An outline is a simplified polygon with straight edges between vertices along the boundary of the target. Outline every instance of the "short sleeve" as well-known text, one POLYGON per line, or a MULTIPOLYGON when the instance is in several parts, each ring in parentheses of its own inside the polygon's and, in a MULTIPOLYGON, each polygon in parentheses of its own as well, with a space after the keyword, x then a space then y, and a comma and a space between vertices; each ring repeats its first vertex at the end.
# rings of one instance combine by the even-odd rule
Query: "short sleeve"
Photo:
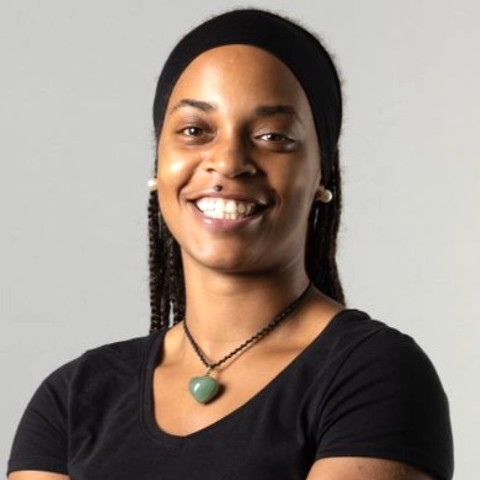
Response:
POLYGON ((30 401, 19 424, 14 440, 8 465, 8 473, 15 471, 26 470, 44 471, 67 474, 68 444, 68 403, 70 378, 77 362, 73 361, 57 370, 44 381, 37 390, 30 401))
POLYGON ((434 367, 426 355, 411 338, 387 327, 370 336, 354 349, 339 368, 331 384, 325 401, 318 412, 318 423, 316 459, 339 456, 362 456, 394 460, 417 466, 439 480, 450 480, 453 474, 453 450, 448 401, 434 367))

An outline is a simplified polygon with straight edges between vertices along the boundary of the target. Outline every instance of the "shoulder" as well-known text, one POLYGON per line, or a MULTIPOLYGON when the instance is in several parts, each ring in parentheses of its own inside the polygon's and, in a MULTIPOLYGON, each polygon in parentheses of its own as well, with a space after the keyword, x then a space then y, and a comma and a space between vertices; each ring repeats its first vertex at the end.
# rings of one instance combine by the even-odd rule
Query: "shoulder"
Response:
POLYGON ((27 412, 37 412, 39 417, 46 416, 57 418, 57 424, 65 426, 74 417, 73 413, 82 411, 86 406, 97 405, 102 405, 106 408, 112 408, 116 403, 132 394, 137 390, 143 376, 148 355, 155 353, 153 347, 156 339, 160 339, 160 331, 151 335, 108 344, 88 350, 80 356, 56 369, 42 381, 31 399, 27 408, 27 412))
POLYGON ((92 362, 97 362, 103 360, 107 362, 111 361, 122 364, 126 366, 131 366, 135 367, 138 363, 142 361, 144 356, 153 342, 159 337, 160 332, 156 332, 150 335, 115 342, 107 344, 94 348, 88 350, 80 357, 82 361, 87 363, 92 362))
POLYGON ((368 314, 356 310, 346 311, 335 319, 331 326, 328 357, 327 374, 328 385, 324 391, 324 399, 335 414, 353 412, 356 408, 360 412, 369 412, 362 421, 369 422, 372 414, 388 423, 395 423, 401 418, 405 428, 412 428, 416 425, 422 425, 425 431, 434 432, 447 438, 451 436, 449 420, 449 402, 440 379, 434 366, 429 357, 412 337, 380 321, 372 319, 368 314))
POLYGON ((427 370, 432 370, 433 366, 425 352, 411 336, 400 331, 379 320, 372 319, 365 311, 350 309, 342 312, 333 319, 329 328, 331 346, 338 352, 342 354, 345 364, 357 363, 359 361, 392 365, 392 368, 401 366, 406 367, 413 365, 419 367, 421 363, 427 370))
POLYGON ((379 320, 372 319, 367 313, 357 310, 346 310, 337 316, 330 325, 329 346, 332 358, 336 367, 336 383, 346 379, 350 381, 357 379, 364 382, 376 380, 379 387, 385 388, 389 385, 401 388, 417 389, 421 391, 429 390, 430 394, 440 398, 446 398, 443 389, 434 366, 425 352, 411 336, 400 331, 379 320))
POLYGON ((43 384, 60 389, 67 388, 73 383, 83 383, 97 379, 100 377, 104 379, 112 375, 116 376, 134 374, 140 371, 153 343, 160 336, 161 332, 156 332, 151 335, 110 343, 87 350, 81 355, 56 369, 44 380, 43 384))

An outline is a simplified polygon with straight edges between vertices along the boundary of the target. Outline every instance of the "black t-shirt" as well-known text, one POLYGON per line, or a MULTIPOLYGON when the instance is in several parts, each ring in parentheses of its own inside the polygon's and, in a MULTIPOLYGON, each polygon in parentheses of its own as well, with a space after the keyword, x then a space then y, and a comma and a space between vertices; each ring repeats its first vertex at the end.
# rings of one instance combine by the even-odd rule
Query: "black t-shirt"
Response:
POLYGON ((315 459, 343 456, 364 456, 391 459, 418 466, 439 480, 451 480, 453 468, 452 442, 447 399, 431 362, 412 339, 356 310, 345 310, 337 315, 317 338, 275 378, 248 402, 216 423, 188 436, 176 436, 161 430, 155 421, 152 394, 153 371, 161 355, 164 331, 146 337, 108 345, 92 350, 54 372, 41 384, 24 413, 15 438, 9 463, 9 472, 17 470, 41 470, 67 474, 74 480, 230 480, 305 479, 315 459))

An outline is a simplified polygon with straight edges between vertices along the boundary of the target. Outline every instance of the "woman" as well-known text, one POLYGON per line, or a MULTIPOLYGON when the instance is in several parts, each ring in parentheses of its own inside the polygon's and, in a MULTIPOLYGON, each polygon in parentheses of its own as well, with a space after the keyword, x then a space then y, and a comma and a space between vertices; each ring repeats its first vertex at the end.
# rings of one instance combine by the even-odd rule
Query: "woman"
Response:
POLYGON ((215 17, 189 33, 172 52, 159 79, 154 106, 154 122, 158 141, 157 160, 149 204, 152 335, 95 349, 54 372, 38 389, 19 426, 9 465, 10 480, 101 479, 347 479, 447 480, 452 477, 452 450, 447 401, 433 366, 413 340, 360 311, 346 309, 334 259, 341 200, 337 149, 341 125, 342 107, 339 80, 329 55, 312 35, 286 19, 258 10, 238 10, 215 17))

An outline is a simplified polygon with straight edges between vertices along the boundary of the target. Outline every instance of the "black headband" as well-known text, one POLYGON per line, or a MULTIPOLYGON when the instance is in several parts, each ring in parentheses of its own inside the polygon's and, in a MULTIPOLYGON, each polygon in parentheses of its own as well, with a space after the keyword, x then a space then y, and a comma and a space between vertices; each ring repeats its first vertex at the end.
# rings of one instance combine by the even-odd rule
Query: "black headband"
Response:
POLYGON ((187 66, 200 54, 215 47, 231 44, 245 44, 261 48, 273 54, 289 67, 302 86, 310 103, 321 150, 323 183, 327 185, 330 179, 342 123, 342 102, 340 84, 336 69, 330 56, 314 36, 299 26, 279 16, 260 10, 245 9, 231 11, 213 18, 200 25, 185 36, 176 46, 166 61, 158 82, 153 109, 153 117, 155 129, 158 133, 162 127, 167 103, 176 82, 187 66))

